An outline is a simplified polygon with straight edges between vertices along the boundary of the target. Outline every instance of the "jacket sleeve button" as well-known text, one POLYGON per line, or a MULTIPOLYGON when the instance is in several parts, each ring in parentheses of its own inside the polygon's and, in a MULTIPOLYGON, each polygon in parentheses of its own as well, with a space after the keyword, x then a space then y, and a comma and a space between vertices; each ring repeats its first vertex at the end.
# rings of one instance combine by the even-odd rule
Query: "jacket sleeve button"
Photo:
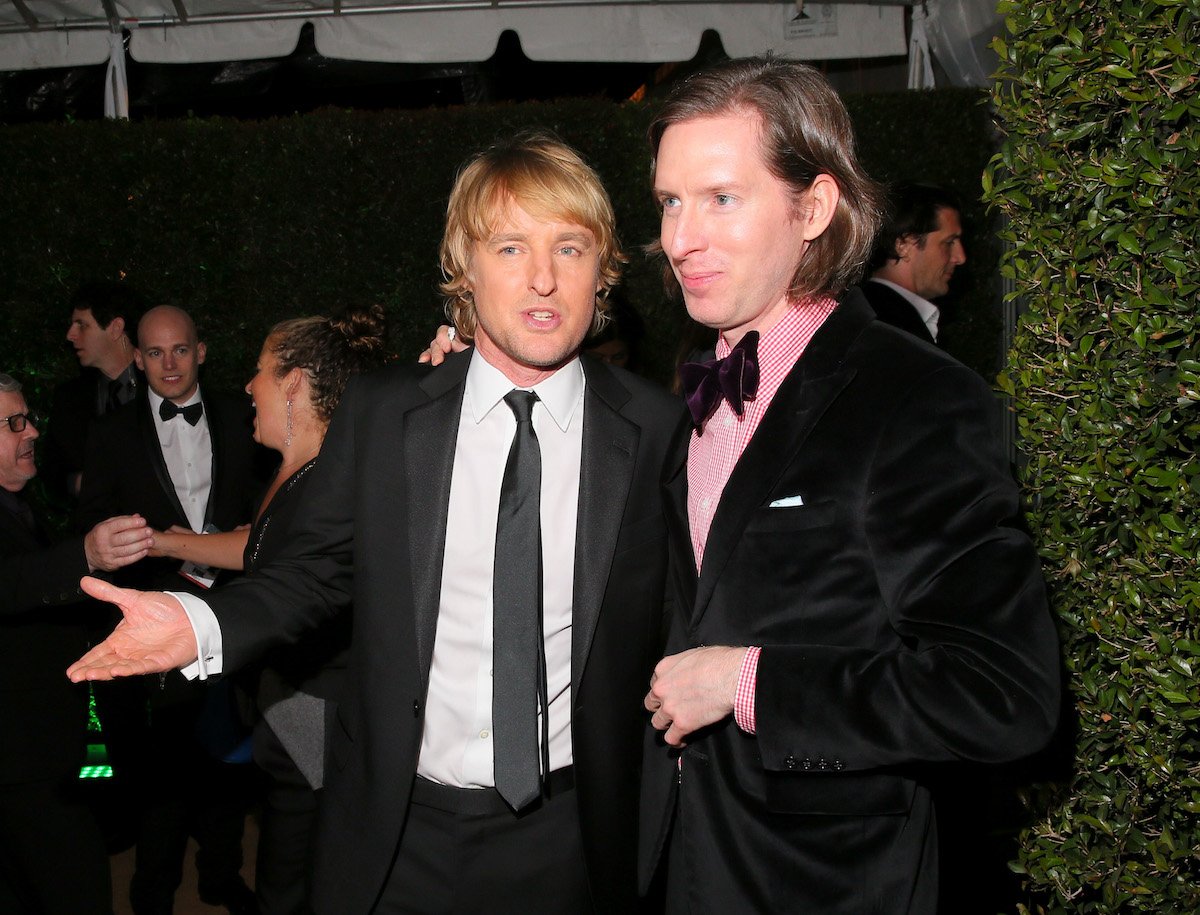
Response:
POLYGON ((793 755, 788 755, 784 761, 784 766, 788 769, 795 769, 797 765, 797 761, 793 755))

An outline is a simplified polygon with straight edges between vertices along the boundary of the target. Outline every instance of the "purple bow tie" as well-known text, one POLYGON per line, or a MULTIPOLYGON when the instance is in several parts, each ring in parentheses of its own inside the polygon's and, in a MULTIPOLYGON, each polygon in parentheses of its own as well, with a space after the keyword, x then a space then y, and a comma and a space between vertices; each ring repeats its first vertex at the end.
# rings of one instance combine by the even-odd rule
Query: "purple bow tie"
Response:
POLYGON ((727 357, 699 363, 684 363, 679 369, 687 404, 695 425, 699 430, 723 397, 727 399, 732 409, 740 418, 744 413, 744 401, 754 399, 759 383, 759 368, 757 359, 758 331, 746 332, 727 357))

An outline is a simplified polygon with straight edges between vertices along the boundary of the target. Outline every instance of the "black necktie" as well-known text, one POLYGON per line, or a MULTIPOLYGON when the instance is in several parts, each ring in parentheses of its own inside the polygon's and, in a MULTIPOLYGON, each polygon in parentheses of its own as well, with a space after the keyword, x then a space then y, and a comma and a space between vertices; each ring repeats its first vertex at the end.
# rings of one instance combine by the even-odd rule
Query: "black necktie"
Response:
POLYGON ((516 417, 517 428, 510 450, 501 487, 496 538, 493 598, 493 734, 495 787, 501 796, 514 810, 520 810, 541 795, 541 763, 548 748, 539 753, 538 711, 542 713, 542 734, 548 733, 544 649, 542 637, 542 569, 540 531, 540 500, 541 462, 539 445, 530 416, 538 395, 528 391, 514 390, 503 398, 516 417))
POLYGON ((124 373, 116 379, 107 382, 106 398, 104 409, 105 414, 113 412, 121 406, 133 399, 135 392, 135 383, 131 375, 124 373))
POLYGON ((757 357, 758 331, 748 331, 726 357, 701 363, 685 363, 680 368, 680 375, 687 405, 696 427, 700 429, 722 399, 726 399, 739 418, 744 412, 744 401, 756 397, 759 383, 759 367, 757 357))
POLYGON ((105 400, 104 413, 106 414, 114 412, 122 403, 121 397, 123 386, 120 379, 107 381, 107 388, 105 400))
POLYGON ((159 408, 159 416, 164 422, 172 420, 176 415, 182 415, 189 425, 195 426, 199 421, 203 412, 203 402, 198 402, 182 408, 170 400, 163 400, 159 408))

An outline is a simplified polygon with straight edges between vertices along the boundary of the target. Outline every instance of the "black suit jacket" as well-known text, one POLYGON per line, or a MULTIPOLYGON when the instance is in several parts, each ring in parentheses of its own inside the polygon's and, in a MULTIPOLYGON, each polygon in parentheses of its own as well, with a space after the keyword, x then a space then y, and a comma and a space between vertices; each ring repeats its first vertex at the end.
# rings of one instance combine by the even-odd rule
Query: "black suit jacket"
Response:
MULTIPOLYGON (((421 741, 422 720, 437 619, 450 483, 469 353, 451 357, 439 368, 400 367, 351 381, 326 438, 309 490, 313 497, 298 524, 288 556, 209 598, 220 620, 226 665, 239 668, 281 638, 294 639, 314 623, 353 601, 354 622, 346 692, 337 710, 320 818, 313 900, 318 913, 366 913, 384 885, 404 824, 421 741)), ((588 874, 597 910, 623 912, 635 905, 638 774, 645 721, 640 704, 661 646, 662 604, 667 550, 660 481, 674 430, 683 418, 679 400, 627 373, 585 359, 583 446, 578 510, 572 639, 572 738, 579 816, 588 874)))
MULTIPOLYGON (((140 513, 153 528, 161 530, 173 525, 190 526, 169 475, 155 428, 148 396, 142 386, 136 399, 96 422, 87 442, 84 476, 76 527, 83 532, 110 516, 140 513)), ((206 519, 221 530, 230 530, 251 520, 255 494, 261 485, 262 451, 253 441, 250 406, 245 397, 202 392, 213 449, 213 474, 206 519)), ((119 584, 141 588, 182 590, 187 581, 175 574, 182 563, 168 559, 147 559, 113 574, 119 584)))
POLYGON ((648 880, 668 839, 673 810, 687 849, 688 872, 672 876, 689 887, 696 910, 844 913, 931 913, 936 907, 936 835, 925 770, 928 764, 958 760, 997 762, 1030 754, 1047 742, 1057 718, 1059 682, 1057 645, 1034 547, 1020 527, 1018 498, 999 441, 997 404, 977 375, 941 352, 881 323, 853 290, 824 323, 780 388, 725 487, 708 536, 701 574, 697 577, 688 529, 684 464, 668 482, 673 584, 679 608, 668 651, 701 645, 761 645, 756 694, 757 735, 743 733, 731 717, 690 738, 677 775, 676 754, 654 738, 647 745, 642 874, 648 880), (796 496, 803 504, 771 506, 796 496))
MULTIPOLYGON (((61 501, 74 505, 75 493, 68 490, 70 475, 82 472, 86 454, 86 444, 92 426, 104 412, 99 406, 98 391, 102 381, 107 385, 107 379, 96 368, 83 368, 78 376, 55 387, 47 428, 40 443, 39 479, 61 501)), ((132 366, 137 390, 144 388, 144 376, 132 366)))
POLYGON ((83 599, 78 580, 88 572, 81 538, 76 537, 54 546, 30 531, 15 514, 0 505, 0 736, 0 786, 76 774, 83 755, 87 716, 87 689, 68 682, 64 670, 88 647, 82 624, 70 609, 60 606, 83 599))
POLYGON ((861 284, 860 290, 878 319, 886 323, 899 328, 929 343, 936 343, 928 327, 914 306, 899 293, 882 283, 866 281, 861 284))
POLYGON ((76 377, 55 387, 46 433, 40 445, 39 474, 45 486, 62 498, 68 497, 68 476, 82 471, 88 434, 91 426, 99 415, 97 408, 100 372, 93 368, 86 368, 76 377))

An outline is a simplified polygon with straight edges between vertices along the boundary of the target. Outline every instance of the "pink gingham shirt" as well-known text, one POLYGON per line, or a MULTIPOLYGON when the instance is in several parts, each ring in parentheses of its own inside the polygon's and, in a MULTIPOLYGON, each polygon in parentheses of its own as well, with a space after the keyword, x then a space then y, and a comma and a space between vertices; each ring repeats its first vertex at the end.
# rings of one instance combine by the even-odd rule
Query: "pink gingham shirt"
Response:
MULTIPOLYGON (((723 398, 700 432, 694 432, 690 442, 687 468, 689 522, 697 570, 702 568, 704 547, 722 492, 734 468, 755 432, 781 383, 801 356, 813 336, 837 305, 832 298, 808 300, 788 310, 776 324, 760 336, 758 351, 760 382, 755 400, 745 402, 743 415, 739 418, 723 398)), ((759 648, 750 648, 742 664, 738 684, 734 715, 738 726, 749 733, 755 733, 754 695, 759 648)), ((732 348, 722 335, 715 350, 718 358, 726 357, 732 348)))

